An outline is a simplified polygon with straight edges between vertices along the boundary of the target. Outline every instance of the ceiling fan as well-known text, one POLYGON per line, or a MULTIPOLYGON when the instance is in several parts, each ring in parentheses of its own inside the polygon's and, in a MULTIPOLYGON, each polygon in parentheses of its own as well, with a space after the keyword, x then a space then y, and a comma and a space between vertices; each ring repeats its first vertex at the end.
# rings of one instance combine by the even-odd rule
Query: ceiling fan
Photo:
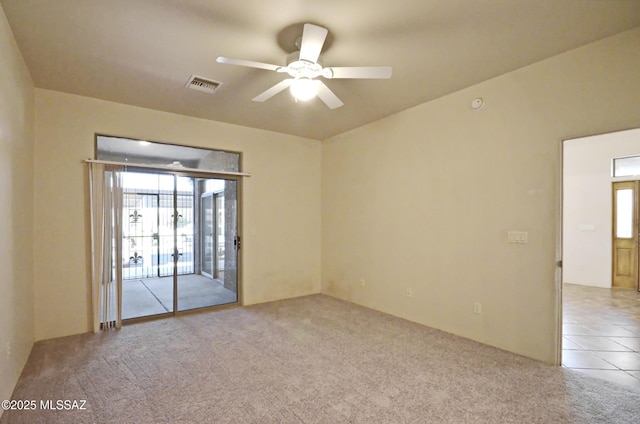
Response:
POLYGON ((356 67, 324 67, 319 61, 321 51, 328 33, 327 29, 319 26, 307 23, 304 27, 302 36, 296 44, 299 50, 287 55, 286 66, 281 66, 220 56, 215 60, 219 63, 237 65, 269 70, 287 74, 291 77, 283 80, 252 99, 257 102, 263 102, 289 87, 295 99, 303 101, 311 99, 317 95, 330 109, 341 107, 343 103, 318 77, 329 79, 389 79, 392 74, 392 68, 388 66, 356 67))

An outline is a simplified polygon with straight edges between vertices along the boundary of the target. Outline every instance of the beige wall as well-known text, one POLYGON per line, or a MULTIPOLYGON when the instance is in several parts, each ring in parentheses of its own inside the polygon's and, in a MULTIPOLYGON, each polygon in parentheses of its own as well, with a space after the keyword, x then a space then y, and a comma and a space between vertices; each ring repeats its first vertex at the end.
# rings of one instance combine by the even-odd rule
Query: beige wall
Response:
POLYGON ((4 13, 0 7, 0 270, 1 274, 0 281, 0 400, 10 398, 14 386, 29 355, 34 339, 32 251, 33 217, 33 135, 34 87, 22 57, 17 47, 4 13))
POLYGON ((322 237, 323 291, 341 298, 547 362, 555 363, 557 329, 555 260, 560 218, 561 139, 640 126, 640 70, 640 28, 569 52, 419 106, 323 142, 322 153, 322 237), (529 244, 507 244, 508 230, 528 231, 529 244), (470 108, 471 100, 482 96, 487 104, 477 112, 470 108), (474 301, 482 304, 482 314, 473 314, 474 301), (413 298, 406 297, 406 288, 413 290, 413 298))
POLYGON ((99 133, 202 147, 225 149, 243 152, 243 169, 253 175, 243 181, 243 274, 242 278, 244 303, 249 304, 320 292, 320 172, 321 144, 317 141, 119 104, 46 90, 36 89, 35 160, 35 262, 34 266, 36 340, 90 331, 90 304, 89 225, 87 167, 81 161, 94 155, 94 134, 99 133))

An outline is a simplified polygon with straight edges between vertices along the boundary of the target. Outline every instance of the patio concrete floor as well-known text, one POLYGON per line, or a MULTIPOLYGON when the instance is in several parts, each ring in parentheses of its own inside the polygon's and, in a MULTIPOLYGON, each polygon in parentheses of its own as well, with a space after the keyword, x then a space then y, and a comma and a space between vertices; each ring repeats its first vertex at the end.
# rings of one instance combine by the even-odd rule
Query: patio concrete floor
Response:
MULTIPOLYGON (((123 291, 122 298, 122 319, 127 319, 173 312, 173 277, 152 278, 125 280, 122 284, 123 291)), ((178 312, 198 308, 233 303, 237 301, 237 294, 223 286, 219 281, 208 278, 201 275, 191 274, 178 276, 178 312)))

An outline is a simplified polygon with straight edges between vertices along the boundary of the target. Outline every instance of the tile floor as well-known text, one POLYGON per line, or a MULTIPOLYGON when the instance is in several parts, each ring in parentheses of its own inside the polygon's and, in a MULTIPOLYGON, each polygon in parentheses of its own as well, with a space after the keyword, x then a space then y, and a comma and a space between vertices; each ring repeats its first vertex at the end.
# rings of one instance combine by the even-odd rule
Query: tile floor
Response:
MULTIPOLYGON (((173 311, 173 277, 160 277, 143 279, 127 280, 123 281, 122 318, 127 319, 168 313, 173 311)), ((180 275, 178 279, 178 310, 181 311, 211 306, 233 303, 237 301, 237 294, 226 288, 218 281, 200 275, 191 274, 187 275, 180 275)))
POLYGON ((632 289, 611 289, 563 284, 563 348, 562 365, 592 376, 631 386, 640 387, 640 292, 632 289))

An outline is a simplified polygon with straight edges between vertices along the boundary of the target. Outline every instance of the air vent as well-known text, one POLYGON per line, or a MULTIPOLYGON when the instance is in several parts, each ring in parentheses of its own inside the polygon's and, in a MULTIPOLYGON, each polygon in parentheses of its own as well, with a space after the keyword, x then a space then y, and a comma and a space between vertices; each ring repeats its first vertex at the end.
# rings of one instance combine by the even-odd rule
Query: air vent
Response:
POLYGON ((187 82, 186 87, 203 92, 213 94, 215 90, 223 83, 207 79, 194 75, 192 75, 187 82))

